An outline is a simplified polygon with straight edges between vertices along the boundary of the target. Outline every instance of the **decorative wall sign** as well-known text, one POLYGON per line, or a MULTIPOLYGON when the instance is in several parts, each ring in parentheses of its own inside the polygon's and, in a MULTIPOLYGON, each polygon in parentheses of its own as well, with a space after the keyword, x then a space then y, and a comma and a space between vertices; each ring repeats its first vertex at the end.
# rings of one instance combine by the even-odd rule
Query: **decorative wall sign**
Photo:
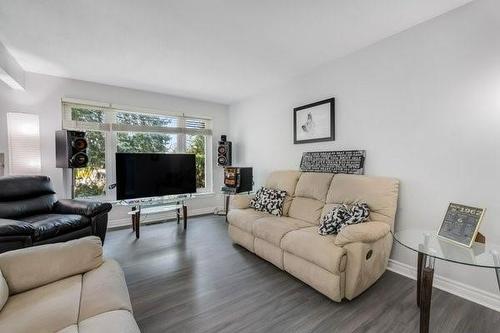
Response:
POLYGON ((332 98, 321 101, 295 108, 294 109, 294 144, 307 143, 325 141, 333 141, 335 138, 335 98, 332 98))
POLYGON ((464 246, 471 247, 475 239, 481 222, 485 212, 485 209, 481 208, 472 207, 454 203, 450 203, 444 219, 437 235, 442 238, 464 246))
POLYGON ((343 174, 364 174, 364 163, 366 155, 366 150, 351 150, 349 151, 334 151, 312 152, 304 152, 299 166, 302 171, 315 172, 344 173, 343 174))

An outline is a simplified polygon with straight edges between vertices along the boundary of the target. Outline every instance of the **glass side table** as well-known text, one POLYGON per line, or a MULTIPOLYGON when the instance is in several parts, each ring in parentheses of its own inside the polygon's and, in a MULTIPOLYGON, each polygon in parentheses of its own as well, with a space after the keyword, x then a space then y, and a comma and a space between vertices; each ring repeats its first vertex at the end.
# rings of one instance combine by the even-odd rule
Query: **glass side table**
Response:
POLYGON ((498 285, 500 290, 500 246, 489 244, 474 243, 471 248, 464 247, 442 239, 437 236, 435 231, 412 229, 407 230, 403 230, 393 233, 394 238, 397 242, 405 247, 418 253, 417 266, 417 305, 420 309, 420 332, 425 333, 429 332, 429 328, 430 310, 435 259, 442 260, 459 264, 494 269, 496 273, 498 285))

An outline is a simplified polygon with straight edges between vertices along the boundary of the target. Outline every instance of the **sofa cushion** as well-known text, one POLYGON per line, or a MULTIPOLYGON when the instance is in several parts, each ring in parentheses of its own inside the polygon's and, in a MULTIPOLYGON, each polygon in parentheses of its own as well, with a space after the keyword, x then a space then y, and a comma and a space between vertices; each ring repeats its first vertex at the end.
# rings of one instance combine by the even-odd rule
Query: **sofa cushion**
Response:
POLYGON ((9 297, 8 301, 0 313, 0 332, 38 332, 43 333, 56 332, 77 323, 80 301, 81 283, 82 279, 81 275, 71 277, 9 297))
POLYGON ((34 176, 5 176, 0 179, 0 187, 3 191, 0 191, 0 201, 6 201, 19 200, 36 197, 49 194, 55 194, 55 192, 50 178, 46 176, 36 175, 34 176))
POLYGON ((336 236, 332 235, 324 236, 318 234, 318 227, 314 226, 290 232, 285 235, 281 242, 281 246, 283 250, 317 265, 334 274, 339 274, 345 270, 345 258, 346 250, 335 245, 335 240, 336 236))
POLYGON ((366 202, 371 210, 371 220, 376 220, 393 225, 397 207, 397 202, 399 186, 399 181, 393 178, 365 176, 361 175, 356 175, 338 174, 333 179, 327 195, 327 203, 344 204, 351 205, 356 202, 366 202))
POLYGON ((54 204, 57 200, 55 194, 45 194, 37 197, 22 199, 14 201, 0 201, 0 218, 18 219, 25 216, 50 213, 52 209, 54 204))
POLYGON ((283 208, 284 202, 286 195, 286 191, 284 191, 263 187, 258 190, 254 198, 250 202, 250 207, 251 207, 259 211, 264 211, 276 216, 283 216, 283 208))
POLYGON ((102 246, 99 237, 92 236, 66 242, 26 248, 0 254, 0 268, 9 286, 10 295, 18 293, 44 285, 71 276, 83 273, 96 268, 102 264, 102 246))
POLYGON ((283 215, 287 217, 289 208, 290 207, 292 198, 295 192, 295 189, 301 173, 300 171, 275 171, 270 174, 267 180, 265 186, 271 188, 286 191, 287 193, 283 207, 283 215))
POLYGON ((59 214, 42 214, 21 218, 22 221, 29 223, 33 226, 34 230, 33 241, 39 241, 62 235, 63 234, 84 228, 90 225, 90 218, 81 215, 59 214))
POLYGON ((370 209, 366 203, 357 203, 349 207, 346 205, 341 205, 332 209, 330 212, 323 216, 320 222, 319 234, 323 235, 334 234, 338 234, 341 229, 349 225, 359 224, 367 221, 370 214, 370 209))
POLYGON ((301 173, 300 171, 273 171, 268 178, 265 186, 271 188, 277 189, 279 190, 286 191, 289 196, 293 196, 295 192, 295 189, 301 173))
POLYGON ((253 233, 253 225, 256 220, 263 217, 270 217, 271 215, 265 212, 257 211, 251 208, 245 209, 233 209, 228 212, 227 218, 229 223, 234 226, 249 233, 253 233))
POLYGON ((288 214, 291 217, 307 221, 313 224, 319 224, 319 220, 324 206, 324 202, 319 200, 301 197, 295 197, 292 201, 288 214))
POLYGON ((8 285, 1 271, 0 272, 0 312, 7 301, 9 296, 9 290, 8 285))
POLYGON ((140 333, 139 329, 131 313, 125 310, 118 310, 103 313, 93 317, 84 320, 79 323, 79 333, 140 333))
POLYGON ((123 310, 132 311, 130 300, 123 272, 117 262, 107 258, 102 265, 95 269, 88 272, 83 275, 79 319, 81 321, 96 315, 106 312, 116 310, 123 310))
POLYGON ((314 199, 325 202, 328 191, 334 174, 330 173, 325 173, 303 172, 300 176, 295 191, 295 197, 302 197, 314 199))
POLYGON ((254 222, 253 228, 253 232, 254 236, 263 239, 279 248, 281 240, 288 232, 302 228, 310 227, 312 225, 304 221, 289 217, 264 217, 254 222))

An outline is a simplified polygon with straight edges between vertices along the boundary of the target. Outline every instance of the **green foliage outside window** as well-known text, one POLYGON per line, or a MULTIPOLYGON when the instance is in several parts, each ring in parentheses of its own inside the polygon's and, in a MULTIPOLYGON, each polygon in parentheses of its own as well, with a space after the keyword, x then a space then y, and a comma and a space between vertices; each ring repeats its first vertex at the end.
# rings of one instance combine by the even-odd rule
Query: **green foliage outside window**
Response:
MULTIPOLYGON (((89 163, 87 167, 83 168, 74 169, 74 197, 88 197, 105 195, 106 178, 105 161, 105 136, 103 132, 95 131, 86 131, 86 136, 88 143, 87 153, 89 157, 89 163)), ((72 119, 79 121, 104 123, 104 114, 101 110, 97 110, 77 108, 72 108, 72 119)))
POLYGON ((205 182, 205 137, 201 135, 187 135, 186 140, 186 152, 195 154, 196 162, 196 182, 197 188, 204 188, 206 183, 205 182))

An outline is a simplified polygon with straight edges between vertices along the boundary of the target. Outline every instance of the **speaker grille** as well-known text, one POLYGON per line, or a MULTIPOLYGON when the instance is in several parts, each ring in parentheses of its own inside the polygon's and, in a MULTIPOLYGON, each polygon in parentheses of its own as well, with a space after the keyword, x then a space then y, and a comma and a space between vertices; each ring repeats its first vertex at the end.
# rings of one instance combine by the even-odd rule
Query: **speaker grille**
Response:
POLYGON ((219 166, 227 166, 231 165, 232 161, 231 154, 231 142, 229 141, 219 141, 219 144, 217 150, 217 162, 219 166))

